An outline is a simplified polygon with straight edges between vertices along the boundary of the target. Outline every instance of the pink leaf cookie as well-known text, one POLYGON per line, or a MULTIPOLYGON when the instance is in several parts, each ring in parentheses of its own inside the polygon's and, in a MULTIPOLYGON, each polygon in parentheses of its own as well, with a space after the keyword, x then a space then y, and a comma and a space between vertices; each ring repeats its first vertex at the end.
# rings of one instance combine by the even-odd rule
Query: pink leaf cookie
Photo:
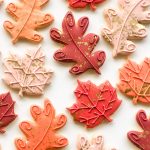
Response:
POLYGON ((26 55, 22 60, 19 56, 13 55, 11 54, 9 58, 7 58, 4 62, 4 71, 5 75, 4 82, 9 86, 14 89, 19 90, 19 95, 22 96, 23 96, 23 94, 36 96, 44 94, 43 93, 43 89, 44 91, 45 86, 49 84, 51 79, 52 73, 51 71, 47 71, 43 66, 44 65, 45 57, 42 52, 40 48, 38 48, 38 49, 34 51, 30 51, 30 52, 26 54, 26 55))
POLYGON ((149 23, 150 23, 150 11, 147 10, 147 9, 150 5, 150 0, 119 0, 119 3, 121 7, 121 11, 117 11, 113 9, 107 9, 105 12, 105 17, 109 27, 102 30, 102 34, 105 39, 114 47, 113 52, 113 56, 115 57, 120 54, 123 55, 129 54, 135 51, 136 47, 135 43, 132 42, 132 39, 142 39, 146 37, 147 36, 147 32, 146 27, 142 24, 149 23))
MULTIPOLYGON (((102 145, 104 145, 104 141, 103 137, 99 135, 100 136, 98 136, 94 138, 90 141, 85 137, 83 136, 80 137, 77 144, 78 150, 104 150, 104 146, 102 145)), ((116 149, 112 149, 110 150, 114 150, 116 149)))

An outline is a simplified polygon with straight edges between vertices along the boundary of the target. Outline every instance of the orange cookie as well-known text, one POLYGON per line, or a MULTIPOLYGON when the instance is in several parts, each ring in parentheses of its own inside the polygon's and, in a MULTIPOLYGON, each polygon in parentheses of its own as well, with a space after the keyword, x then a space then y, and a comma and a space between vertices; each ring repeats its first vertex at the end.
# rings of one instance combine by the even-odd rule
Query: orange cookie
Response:
POLYGON ((49 100, 45 100, 45 102, 44 109, 39 108, 41 107, 35 106, 31 107, 31 112, 33 119, 34 117, 35 122, 36 123, 32 124, 29 122, 23 122, 20 124, 20 128, 25 135, 26 136, 26 140, 24 139, 16 139, 15 142, 17 149, 18 150, 46 150, 50 149, 50 150, 64 147, 68 145, 68 140, 62 136, 58 136, 55 132, 59 129, 63 127, 66 123, 67 119, 65 115, 55 116, 55 110, 49 100))
POLYGON ((120 70, 120 83, 118 85, 119 88, 121 92, 122 92, 126 95, 132 98, 133 98, 133 103, 135 104, 140 101, 141 102, 146 104, 150 104, 150 59, 148 58, 146 58, 143 62, 143 63, 139 65, 134 62, 129 60, 120 70))
POLYGON ((49 26, 53 19, 53 17, 49 14, 45 14, 41 11, 41 7, 45 5, 49 0, 24 0, 26 1, 21 1, 21 3, 16 5, 14 3, 10 3, 7 7, 7 11, 15 20, 15 22, 5 21, 4 24, 4 28, 9 32, 12 37, 12 42, 15 43, 19 40, 22 39, 24 39, 35 42, 39 42, 43 39, 41 35, 39 35, 37 31, 34 30, 41 28, 42 28, 46 26, 49 26))

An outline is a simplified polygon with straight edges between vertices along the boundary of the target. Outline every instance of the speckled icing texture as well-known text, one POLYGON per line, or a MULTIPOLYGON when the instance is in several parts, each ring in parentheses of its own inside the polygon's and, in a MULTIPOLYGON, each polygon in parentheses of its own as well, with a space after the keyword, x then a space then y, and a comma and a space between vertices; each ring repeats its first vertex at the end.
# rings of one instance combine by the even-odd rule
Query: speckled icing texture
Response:
POLYGON ((58 61, 69 62, 73 62, 77 63, 70 69, 70 71, 73 74, 79 74, 84 72, 88 70, 89 69, 93 69, 98 73, 100 73, 99 69, 103 64, 105 60, 106 56, 104 51, 97 51, 93 53, 92 52, 94 49, 99 40, 99 36, 91 33, 85 36, 84 35, 84 34, 86 31, 89 24, 89 20, 87 17, 83 17, 79 19, 78 24, 75 23, 75 20, 73 14, 70 12, 68 12, 65 17, 62 24, 63 32, 59 31, 58 29, 54 28, 50 31, 50 35, 52 39, 59 43, 61 43, 65 46, 64 47, 56 51, 54 55, 54 59, 58 61))
POLYGON ((135 51, 136 47, 135 43, 131 41, 133 40, 131 39, 142 39, 146 37, 147 36, 147 32, 146 27, 142 24, 146 23, 150 23, 150 11, 146 9, 150 6, 150 0, 119 0, 119 3, 121 7, 121 10, 117 11, 116 9, 107 9, 104 14, 108 24, 108 28, 104 28, 102 31, 102 34, 105 39, 114 47, 113 52, 113 56, 115 57, 119 55, 119 54, 123 55, 127 55, 135 51))

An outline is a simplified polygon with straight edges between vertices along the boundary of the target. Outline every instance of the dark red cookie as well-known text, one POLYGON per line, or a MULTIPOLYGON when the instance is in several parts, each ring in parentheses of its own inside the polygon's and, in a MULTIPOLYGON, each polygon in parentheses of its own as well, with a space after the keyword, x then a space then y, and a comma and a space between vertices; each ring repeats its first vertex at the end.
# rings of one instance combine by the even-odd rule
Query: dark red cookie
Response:
POLYGON ((118 108, 122 102, 118 99, 116 91, 111 85, 108 81, 98 86, 97 86, 89 81, 87 82, 82 82, 78 81, 78 86, 76 90, 75 89, 75 94, 77 99, 77 103, 76 103, 71 107, 68 109, 73 116, 75 120, 80 122, 86 124, 86 127, 91 128, 92 128, 98 125, 104 121, 105 120, 112 121, 112 119, 110 117, 118 108))
POLYGON ((65 47, 55 52, 54 56, 55 60, 60 61, 73 62, 77 63, 71 68, 70 72, 73 74, 79 74, 84 72, 89 69, 96 69, 94 70, 98 73, 100 73, 99 69, 103 64, 105 60, 106 56, 104 51, 97 51, 94 53, 92 53, 93 50, 99 40, 99 36, 91 33, 85 36, 84 35, 85 31, 86 32, 89 22, 89 20, 87 17, 83 17, 79 19, 78 24, 75 24, 75 21, 72 13, 70 12, 68 12, 65 17, 62 24, 63 32, 59 31, 58 29, 54 28, 50 31, 50 35, 52 39, 59 43, 65 44, 64 45, 65 47))
POLYGON ((83 8, 89 5, 92 10, 95 10, 96 8, 96 6, 94 5, 101 3, 105 1, 106 0, 68 0, 70 6, 74 8, 83 8))
POLYGON ((136 118, 136 119, 138 123, 141 127, 143 130, 143 132, 136 131, 132 131, 128 132, 128 136, 129 140, 139 148, 142 150, 150 150, 150 119, 148 118, 147 117, 145 111, 142 110, 138 112, 136 118))
POLYGON ((11 96, 10 93, 5 93, 7 94, 1 94, 0 97, 0 133, 4 133, 5 131, 5 129, 4 128, 16 118, 16 114, 14 112, 14 106, 15 102, 13 101, 11 96))

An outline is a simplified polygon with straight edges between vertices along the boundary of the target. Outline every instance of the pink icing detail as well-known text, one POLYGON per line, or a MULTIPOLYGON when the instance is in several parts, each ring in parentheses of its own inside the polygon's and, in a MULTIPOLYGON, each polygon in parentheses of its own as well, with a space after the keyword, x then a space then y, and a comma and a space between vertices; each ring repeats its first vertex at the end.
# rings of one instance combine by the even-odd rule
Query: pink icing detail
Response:
POLYGON ((39 95, 43 94, 43 90, 47 84, 48 85, 50 83, 50 79, 52 75, 52 73, 51 71, 47 71, 43 66, 44 65, 45 57, 42 52, 40 48, 36 49, 38 50, 32 51, 31 51, 22 59, 19 57, 15 55, 10 55, 10 57, 5 60, 4 65, 4 71, 5 75, 4 82, 12 88, 18 90, 19 90, 19 95, 22 96, 24 95, 22 94, 33 95, 39 95))
MULTIPOLYGON (((104 141, 103 137, 99 135, 100 136, 98 136, 94 138, 90 141, 85 137, 83 136, 80 137, 77 144, 78 150, 104 150, 104 146, 102 145, 104 145, 104 141)), ((111 150, 115 150, 117 149, 113 149, 111 150)))

